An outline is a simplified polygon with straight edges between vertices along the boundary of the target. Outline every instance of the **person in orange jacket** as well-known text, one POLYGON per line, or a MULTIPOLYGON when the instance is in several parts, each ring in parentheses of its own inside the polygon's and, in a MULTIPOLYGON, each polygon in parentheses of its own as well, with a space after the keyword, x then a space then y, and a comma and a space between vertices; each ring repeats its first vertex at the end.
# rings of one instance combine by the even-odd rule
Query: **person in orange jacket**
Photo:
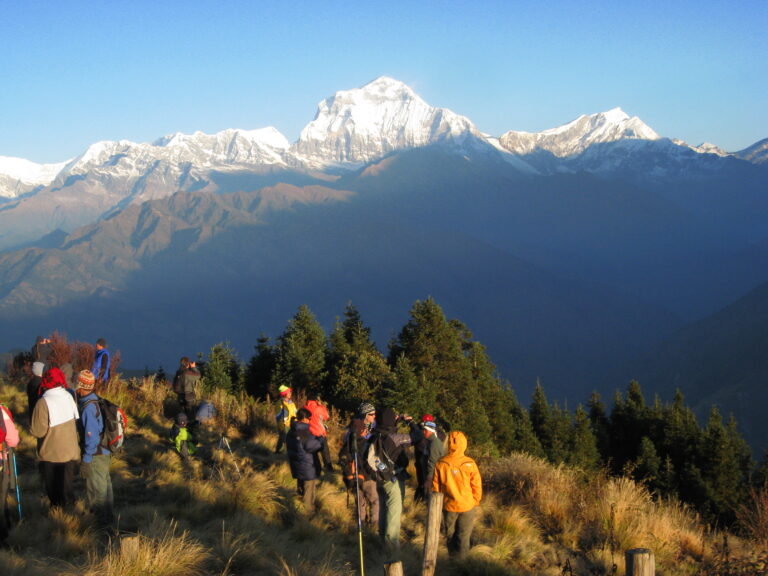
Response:
POLYGON ((444 523, 449 552, 462 557, 469 551, 472 532, 482 497, 482 482, 480 473, 476 463, 473 459, 465 455, 467 440, 463 432, 453 430, 448 437, 448 454, 439 460, 436 465, 432 485, 432 492, 442 492, 444 496, 444 523))

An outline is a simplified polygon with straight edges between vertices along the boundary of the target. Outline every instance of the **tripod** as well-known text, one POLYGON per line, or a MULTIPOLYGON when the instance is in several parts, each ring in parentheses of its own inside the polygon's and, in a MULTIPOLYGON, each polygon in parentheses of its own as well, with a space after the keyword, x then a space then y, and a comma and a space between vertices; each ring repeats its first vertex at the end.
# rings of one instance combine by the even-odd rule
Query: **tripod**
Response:
MULTIPOLYGON (((224 433, 222 433, 218 444, 218 450, 222 451, 226 450, 232 458, 232 462, 236 471, 238 480, 241 478, 241 473, 228 439, 224 433)), ((215 460, 212 464, 211 475, 216 469, 215 460)), ((223 471, 219 467, 219 473, 223 478, 223 471)))

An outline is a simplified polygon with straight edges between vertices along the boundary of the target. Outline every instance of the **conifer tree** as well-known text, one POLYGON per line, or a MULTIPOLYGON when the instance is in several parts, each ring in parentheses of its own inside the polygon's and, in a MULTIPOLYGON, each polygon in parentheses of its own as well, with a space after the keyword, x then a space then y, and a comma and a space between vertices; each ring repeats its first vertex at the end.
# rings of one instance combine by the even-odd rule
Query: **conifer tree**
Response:
POLYGON ((478 444, 490 442, 491 430, 477 383, 473 380, 471 363, 466 356, 468 330, 460 322, 447 320, 442 310, 431 297, 424 302, 418 301, 411 308, 409 321, 390 345, 389 359, 390 365, 394 365, 402 354, 406 357, 426 398, 439 398, 439 403, 428 410, 441 416, 450 428, 463 430, 473 442, 478 444))
POLYGON ((270 338, 262 333, 257 340, 255 347, 255 354, 251 358, 247 366, 245 380, 246 391, 251 395, 257 398, 265 398, 269 394, 276 395, 276 390, 271 390, 270 386, 276 364, 276 352, 275 347, 270 344, 270 338))
POLYGON ((598 468, 600 464, 600 454, 598 450, 597 443, 588 414, 580 404, 574 413, 573 422, 573 428, 570 438, 570 443, 566 458, 567 463, 589 470, 598 468))
POLYGON ((277 389, 281 384, 293 388, 295 396, 308 393, 328 393, 323 388, 326 376, 325 362, 327 349, 327 341, 325 333, 308 306, 302 304, 294 316, 289 322, 287 328, 279 338, 276 348, 277 355, 273 377, 273 386, 277 389))
POLYGON ((597 447, 602 460, 607 461, 610 455, 610 439, 609 422, 604 405, 598 392, 593 391, 588 404, 589 412, 589 418, 594 436, 595 436, 597 447))
POLYGON ((240 391, 239 386, 241 383, 239 379, 240 368, 234 351, 228 342, 222 342, 215 345, 210 349, 208 357, 206 361, 202 379, 204 388, 208 390, 221 389, 229 393, 236 393, 240 391))
POLYGON ((370 338, 370 329, 364 325, 358 311, 352 304, 348 302, 343 323, 338 320, 331 335, 327 365, 328 375, 327 388, 335 405, 346 410, 352 410, 363 400, 372 400, 377 396, 384 383, 390 376, 390 371, 385 359, 370 338))
POLYGON ((726 427, 716 406, 713 406, 705 429, 701 455, 701 468, 703 477, 708 489, 708 503, 716 517, 728 524, 735 520, 735 509, 746 500, 749 473, 751 468, 749 454, 736 430, 735 421, 726 427))

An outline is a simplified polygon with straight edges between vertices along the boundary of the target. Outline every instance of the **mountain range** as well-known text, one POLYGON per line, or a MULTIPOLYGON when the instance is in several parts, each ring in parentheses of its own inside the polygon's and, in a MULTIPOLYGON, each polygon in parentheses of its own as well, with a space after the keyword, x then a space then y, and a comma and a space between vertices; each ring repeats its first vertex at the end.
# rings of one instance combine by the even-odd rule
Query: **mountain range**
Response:
MULTIPOLYGON (((466 117, 427 104, 405 84, 384 76, 358 89, 342 91, 320 102, 315 116, 292 144, 274 128, 168 135, 150 144, 100 141, 76 158, 54 165, 37 165, 20 159, 0 158, 0 347, 8 349, 56 328, 83 340, 105 335, 123 355, 125 366, 172 366, 179 356, 207 350, 213 343, 228 339, 247 358, 260 333, 278 336, 299 305, 307 303, 327 329, 351 299, 383 348, 405 322, 412 302, 432 295, 450 316, 461 319, 487 347, 500 372, 526 401, 537 378, 550 396, 575 406, 596 389, 608 394, 642 374, 641 385, 670 399, 675 386, 745 412, 729 399, 728 370, 716 372, 719 384, 681 376, 680 340, 693 344, 709 316, 715 326, 739 308, 735 303, 768 281, 768 139, 732 154, 709 144, 694 146, 663 136, 617 107, 540 133, 509 131, 496 137, 480 132, 466 117)), ((742 395, 761 380, 734 373, 742 395)), ((735 342, 751 333, 732 326, 735 342)), ((768 431, 750 424, 755 437, 768 431)))

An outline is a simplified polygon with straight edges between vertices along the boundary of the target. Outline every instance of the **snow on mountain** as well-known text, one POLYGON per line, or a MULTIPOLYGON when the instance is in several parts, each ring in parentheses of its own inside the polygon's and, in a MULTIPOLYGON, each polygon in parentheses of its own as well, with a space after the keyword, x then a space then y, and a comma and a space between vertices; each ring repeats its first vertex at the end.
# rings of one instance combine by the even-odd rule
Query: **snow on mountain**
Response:
POLYGON ((293 150, 308 163, 318 166, 347 163, 362 164, 379 158, 393 151, 450 141, 460 145, 473 138, 483 142, 484 137, 467 118, 445 109, 431 107, 402 82, 386 77, 381 77, 361 88, 338 92, 333 96, 319 103, 315 118, 303 130, 293 150))
POLYGON ((698 153, 707 154, 713 154, 722 157, 731 155, 726 151, 719 147, 714 144, 707 142, 706 142, 694 147, 692 145, 691 149, 698 153))
POLYGON ((756 164, 763 164, 768 163, 768 138, 766 138, 741 151, 735 153, 736 156, 740 158, 756 164))
POLYGON ((528 154, 538 149, 547 151, 558 157, 566 157, 580 154, 594 144, 614 142, 621 140, 657 140, 661 137, 637 117, 631 117, 618 107, 606 112, 590 115, 583 115, 571 122, 556 128, 537 133, 514 131, 507 132, 500 137, 500 142, 507 150, 521 155, 528 154))
POLYGON ((63 169, 67 162, 48 164, 38 164, 25 159, 0 156, 0 197, 13 198, 30 191, 39 186, 44 186, 52 182, 58 173, 63 169))

